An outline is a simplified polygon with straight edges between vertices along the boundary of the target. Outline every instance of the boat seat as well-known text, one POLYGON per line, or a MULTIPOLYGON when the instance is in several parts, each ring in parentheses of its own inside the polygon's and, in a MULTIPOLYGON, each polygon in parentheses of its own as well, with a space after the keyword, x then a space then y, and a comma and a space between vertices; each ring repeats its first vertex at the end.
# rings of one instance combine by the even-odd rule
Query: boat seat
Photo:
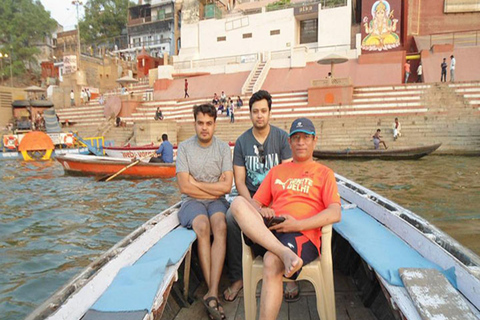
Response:
MULTIPOLYGON (((315 289, 318 315, 321 320, 336 320, 335 298, 333 278, 333 269, 331 251, 332 224, 322 227, 321 256, 303 267, 296 281, 302 280, 306 280, 312 283, 315 289)), ((243 245, 242 249, 243 283, 244 296, 245 320, 254 320, 256 316, 256 291, 257 283, 262 279, 263 273, 263 260, 261 256, 254 257, 251 248, 242 241, 243 245)), ((283 278, 284 282, 289 282, 293 280, 283 278)))
POLYGON ((146 315, 152 312, 152 307, 159 289, 164 279, 166 268, 181 262, 185 256, 191 252, 191 247, 196 238, 194 231, 180 227, 172 231, 162 238, 148 251, 132 265, 121 269, 107 289, 86 313, 81 320, 100 320, 107 319, 130 320, 139 320, 144 319, 146 315))
POLYGON ((466 300, 458 291, 454 289, 444 276, 438 270, 432 269, 417 269, 413 268, 403 269, 399 271, 407 291, 411 297, 414 304, 422 319, 476 320, 478 320, 477 316, 471 310, 466 300))
POLYGON ((456 288, 456 278, 453 266, 446 271, 436 264, 426 259, 386 227, 371 216, 355 205, 342 205, 342 218, 340 222, 335 224, 333 228, 342 236, 365 261, 391 285, 403 287, 404 285, 399 274, 399 268, 418 268, 435 269, 443 273, 453 286, 456 288))

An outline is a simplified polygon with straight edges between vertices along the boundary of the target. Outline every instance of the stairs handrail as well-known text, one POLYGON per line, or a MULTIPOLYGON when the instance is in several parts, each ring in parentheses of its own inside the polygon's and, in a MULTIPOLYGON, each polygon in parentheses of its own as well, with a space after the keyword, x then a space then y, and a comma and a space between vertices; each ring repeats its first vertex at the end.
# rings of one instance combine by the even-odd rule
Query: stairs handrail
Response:
POLYGON ((253 92, 256 92, 261 89, 262 86, 268 74, 270 67, 270 59, 265 60, 265 64, 253 87, 253 92))
POLYGON ((252 80, 257 69, 261 62, 262 62, 261 59, 257 59, 256 63, 255 64, 247 78, 244 83, 241 89, 242 96, 243 95, 246 93, 246 92, 251 80, 252 80))
POLYGON ((103 154, 99 149, 89 145, 88 143, 77 134, 72 131, 69 132, 79 141, 85 145, 90 152, 97 156, 102 156, 103 154))

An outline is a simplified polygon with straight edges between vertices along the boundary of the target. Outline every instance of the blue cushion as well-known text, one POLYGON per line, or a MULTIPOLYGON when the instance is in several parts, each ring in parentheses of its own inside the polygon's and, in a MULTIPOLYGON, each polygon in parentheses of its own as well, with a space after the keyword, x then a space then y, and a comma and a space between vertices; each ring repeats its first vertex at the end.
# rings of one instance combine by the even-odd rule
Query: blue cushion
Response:
POLYGON ((192 230, 188 230, 183 228, 179 228, 172 231, 160 240, 136 262, 131 266, 125 267, 121 269, 114 279, 112 283, 98 300, 94 304, 91 309, 98 311, 111 312, 146 310, 150 312, 156 294, 163 279, 166 267, 178 263, 182 257, 196 238, 195 234, 192 230))
POLYGON ((344 238, 348 241, 359 255, 377 272, 391 285, 399 286, 403 286, 403 283, 398 272, 399 268, 433 268, 438 270, 444 274, 454 287, 456 287, 456 280, 454 268, 444 270, 434 263, 426 259, 396 235, 372 217, 359 208, 342 210, 342 221, 334 225, 334 229, 344 238))

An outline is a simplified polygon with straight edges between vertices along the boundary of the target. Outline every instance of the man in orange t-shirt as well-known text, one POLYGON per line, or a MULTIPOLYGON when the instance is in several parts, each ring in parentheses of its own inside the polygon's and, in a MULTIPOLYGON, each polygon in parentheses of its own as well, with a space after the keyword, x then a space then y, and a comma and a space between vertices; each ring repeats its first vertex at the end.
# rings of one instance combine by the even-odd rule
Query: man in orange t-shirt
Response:
POLYGON ((317 258, 320 253, 321 227, 330 224, 340 221, 341 217, 340 199, 333 171, 327 167, 313 161, 313 151, 318 140, 313 123, 308 118, 299 118, 294 121, 290 129, 289 142, 293 157, 293 162, 281 164, 271 169, 255 194, 253 200, 249 201, 242 197, 237 197, 231 206, 232 213, 244 233, 248 237, 247 242, 255 253, 263 256, 264 262, 263 281, 260 305, 260 319, 277 319, 282 300, 282 276, 293 279, 297 277, 301 267, 317 258), (264 219, 268 222, 275 217, 284 217, 284 221, 269 228, 265 225, 264 219))
POLYGON ((410 62, 408 59, 404 65, 405 75, 405 83, 409 82, 408 81, 411 70, 410 66, 411 68, 410 62))

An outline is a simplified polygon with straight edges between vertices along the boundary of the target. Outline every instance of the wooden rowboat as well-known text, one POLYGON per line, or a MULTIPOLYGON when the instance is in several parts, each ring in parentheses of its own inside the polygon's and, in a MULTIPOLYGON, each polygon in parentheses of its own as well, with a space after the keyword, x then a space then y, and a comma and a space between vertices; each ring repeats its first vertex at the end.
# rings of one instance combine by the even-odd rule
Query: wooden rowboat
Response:
MULTIPOLYGON (((114 174, 128 165, 132 162, 130 159, 116 158, 100 156, 78 155, 69 154, 64 156, 57 156, 56 158, 63 166, 65 173, 75 175, 89 175, 102 176, 114 174)), ((119 177, 136 179, 143 178, 171 178, 175 176, 176 167, 174 163, 169 164, 163 163, 145 163, 141 162, 136 165, 129 168, 122 173, 119 177)))
MULTIPOLYGON (((336 294, 336 313, 340 319, 407 319, 411 320, 432 319, 477 319, 480 314, 480 258, 427 221, 395 203, 337 174, 337 182, 342 201, 342 221, 335 225, 332 243, 336 294), (345 289, 348 282, 358 290, 354 292, 345 289), (349 301, 351 293, 356 301, 349 301)), ((182 228, 178 228, 178 203, 150 220, 133 232, 81 272, 28 316, 26 320, 49 319, 124 319, 127 314, 129 319, 175 319, 180 320, 201 319, 202 311, 201 294, 197 294, 197 301, 192 304, 192 289, 189 295, 189 279, 194 277, 196 268, 190 268, 192 238, 181 247, 182 228), (154 271, 160 266, 157 262, 170 260, 157 245, 175 233, 163 246, 174 247, 173 253, 178 259, 170 263, 159 276, 147 277, 149 263, 154 271), (151 282, 156 282, 154 291, 148 300, 148 306, 137 310, 128 309, 120 300, 128 304, 137 297, 134 293, 143 294, 151 282), (102 303, 118 305, 121 310, 100 311, 102 303), (177 278, 184 280, 175 283, 178 272, 184 273, 177 278), (181 307, 189 307, 188 311, 183 313, 181 307), (113 295, 115 284, 118 296, 113 295), (141 273, 132 272, 136 267, 141 273), (157 252, 157 257, 151 254, 157 252)), ((315 303, 310 304, 311 296, 302 295, 301 300, 281 308, 288 311, 285 319, 315 319, 315 303)), ((228 319, 245 319, 241 305, 245 299, 241 297, 226 308, 228 319)))
MULTIPOLYGON (((150 154, 154 153, 160 146, 156 146, 152 143, 147 145, 137 146, 130 146, 130 145, 123 147, 103 147, 105 154, 110 157, 117 158, 133 159, 136 158, 143 158, 150 154)), ((151 159, 147 158, 141 162, 147 162, 151 159)), ((174 154, 176 157, 176 145, 174 148, 174 154)))
POLYGON ((356 150, 347 149, 343 150, 314 150, 313 156, 320 159, 370 159, 393 160, 411 160, 418 159, 427 155, 428 155, 438 149, 441 145, 441 143, 437 144, 417 147, 396 149, 356 150))

